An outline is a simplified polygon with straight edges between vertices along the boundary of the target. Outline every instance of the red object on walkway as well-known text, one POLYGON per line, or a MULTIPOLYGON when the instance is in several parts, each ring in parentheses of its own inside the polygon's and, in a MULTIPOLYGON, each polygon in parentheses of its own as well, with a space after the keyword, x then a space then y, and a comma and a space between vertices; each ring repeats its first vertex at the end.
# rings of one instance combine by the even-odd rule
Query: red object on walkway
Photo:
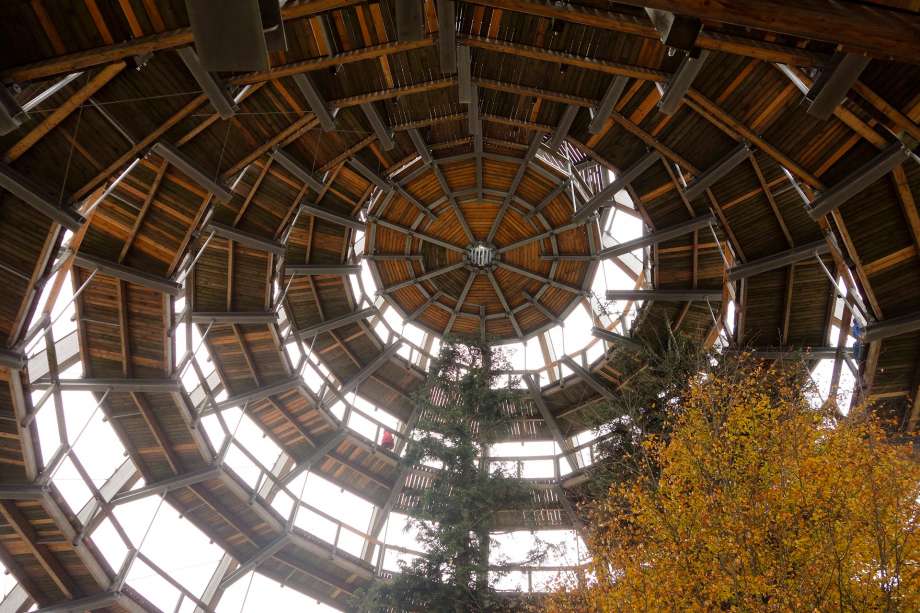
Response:
POLYGON ((389 430, 385 430, 383 434, 381 444, 383 448, 388 449, 393 449, 395 443, 394 438, 392 434, 389 430))

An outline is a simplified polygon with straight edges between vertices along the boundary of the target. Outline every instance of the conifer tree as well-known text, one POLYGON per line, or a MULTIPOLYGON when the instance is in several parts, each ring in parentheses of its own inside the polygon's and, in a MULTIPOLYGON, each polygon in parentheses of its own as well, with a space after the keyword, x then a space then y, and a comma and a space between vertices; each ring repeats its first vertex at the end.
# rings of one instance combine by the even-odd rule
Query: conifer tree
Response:
MULTIPOLYGON (((359 597, 358 607, 364 611, 472 611, 495 612, 515 610, 508 598, 500 595, 490 584, 490 562, 495 544, 490 536, 498 509, 522 509, 533 503, 526 483, 500 468, 489 468, 488 449, 499 439, 513 417, 512 406, 522 398, 512 380, 504 380, 509 367, 505 354, 485 344, 466 345, 454 342, 444 342, 427 381, 415 399, 420 405, 419 422, 402 460, 408 467, 435 467, 429 487, 404 491, 414 502, 410 514, 410 529, 415 531, 426 555, 404 564, 391 581, 379 583, 359 597)), ((535 550, 528 554, 526 563, 537 561, 542 552, 535 550)), ((493 568, 493 576, 502 572, 493 568)))

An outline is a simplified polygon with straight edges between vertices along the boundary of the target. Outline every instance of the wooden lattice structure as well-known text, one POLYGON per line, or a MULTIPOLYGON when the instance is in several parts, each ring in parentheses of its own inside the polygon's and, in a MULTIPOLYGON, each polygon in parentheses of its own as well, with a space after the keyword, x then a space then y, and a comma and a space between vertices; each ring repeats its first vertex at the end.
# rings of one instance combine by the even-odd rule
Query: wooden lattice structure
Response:
MULTIPOLYGON (((287 50, 269 52, 269 70, 195 72, 194 39, 185 0, 26 0, 0 3, 3 128, 0 140, 0 379, 0 561, 19 581, 3 610, 157 610, 104 560, 91 534, 115 503, 158 494, 227 552, 205 594, 186 596, 208 611, 232 581, 253 569, 323 602, 345 609, 351 593, 379 577, 380 529, 390 511, 406 508, 402 487, 429 477, 400 467, 398 451, 414 420, 411 393, 424 381, 428 350, 381 326, 388 308, 428 333, 483 336, 503 342, 540 336, 586 299, 646 301, 630 333, 640 338, 678 327, 710 345, 719 338, 773 356, 805 349, 833 360, 832 392, 846 367, 858 372, 858 398, 869 399, 909 436, 920 423, 920 165, 912 150, 920 140, 920 16, 915 2, 780 2, 465 0, 289 0, 281 9, 287 50), (42 454, 34 416, 42 405, 62 410, 60 393, 69 389, 91 391, 130 455, 83 510, 70 509, 49 478, 63 456, 42 454), (293 525, 270 502, 306 469, 369 501, 376 510, 358 556, 293 525), (230 406, 242 406, 286 456, 277 466, 261 466, 255 488, 223 464, 233 440, 215 446, 199 424, 230 406), (400 421, 395 450, 347 426, 353 393, 372 400, 400 421), (645 266, 631 289, 590 296, 598 263, 640 249, 645 266), (75 290, 76 335, 55 339, 50 312, 68 270, 75 290), (641 218, 647 233, 630 246, 610 245, 601 232, 612 211, 641 218), (175 343, 179 326, 197 327, 216 371, 203 374, 188 333, 185 348, 175 343), (354 279, 365 270, 382 295, 362 296, 354 279), (839 346, 859 321, 859 352, 839 346), (323 374, 319 385, 301 375, 308 360, 323 374), (81 361, 82 379, 61 375, 81 361), (625 188, 634 208, 612 199, 625 188), (185 372, 198 377, 191 390, 179 378, 185 372)), ((503 528, 578 527, 567 493, 586 469, 574 439, 592 406, 615 395, 622 378, 606 358, 628 341, 599 321, 604 356, 588 361, 585 352, 548 359, 546 369, 524 375, 530 401, 508 440, 554 440, 565 453, 555 458, 556 477, 534 483, 534 511, 502 514, 503 528)))

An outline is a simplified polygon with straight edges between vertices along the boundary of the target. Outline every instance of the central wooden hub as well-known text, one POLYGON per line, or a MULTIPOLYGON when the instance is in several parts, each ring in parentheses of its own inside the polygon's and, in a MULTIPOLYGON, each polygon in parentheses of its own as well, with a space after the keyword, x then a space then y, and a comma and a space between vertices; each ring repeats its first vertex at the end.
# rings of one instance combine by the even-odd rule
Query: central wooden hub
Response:
POLYGON ((443 182, 431 171, 418 173, 391 198, 383 200, 370 212, 366 231, 368 263, 380 294, 410 323, 441 336, 473 337, 501 343, 525 339, 555 325, 581 300, 590 284, 592 247, 601 243, 594 223, 575 224, 571 221, 574 209, 565 189, 560 189, 564 178, 528 168, 513 189, 520 165, 508 160, 482 159, 482 190, 476 185, 476 160, 458 158, 438 162, 443 182))

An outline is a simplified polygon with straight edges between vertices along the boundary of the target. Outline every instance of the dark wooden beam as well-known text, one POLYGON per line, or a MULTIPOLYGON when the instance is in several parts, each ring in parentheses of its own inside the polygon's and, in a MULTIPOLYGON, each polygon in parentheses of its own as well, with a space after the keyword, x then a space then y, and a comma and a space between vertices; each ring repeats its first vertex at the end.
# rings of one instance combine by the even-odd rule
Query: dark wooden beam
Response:
POLYGON ((38 534, 33 526, 15 503, 10 501, 0 501, 0 512, 22 541, 25 546, 65 596, 70 599, 83 594, 73 579, 48 546, 40 543, 38 534))
MULTIPOLYGON (((168 49, 172 49, 192 44, 194 40, 192 30, 189 26, 166 32, 136 38, 120 43, 57 56, 21 66, 8 68, 0 72, 0 80, 20 82, 35 80, 86 69, 92 67, 168 49)), ((363 0, 316 0, 309 2, 301 2, 291 3, 282 9, 282 16, 285 21, 316 15, 361 3, 363 0)))
MULTIPOLYGON (((470 3, 575 23, 580 25, 633 35, 644 38, 659 39, 659 33, 648 19, 567 3, 558 4, 541 0, 466 0, 470 3)), ((769 62, 776 61, 804 66, 819 66, 825 61, 826 56, 790 45, 779 45, 751 38, 726 34, 705 29, 697 38, 697 44, 700 48, 746 56, 769 62)), ((647 2, 635 0, 627 3, 692 16, 697 14, 691 10, 681 8, 683 4, 680 0, 647 2)), ((691 8, 696 4, 708 4, 703 0, 697 0, 691 3, 691 8)), ((757 4, 757 0, 750 0, 742 4, 757 4)), ((782 2, 774 1, 769 3, 785 6, 782 2)), ((813 25, 820 29, 822 25, 820 21, 813 25)))

